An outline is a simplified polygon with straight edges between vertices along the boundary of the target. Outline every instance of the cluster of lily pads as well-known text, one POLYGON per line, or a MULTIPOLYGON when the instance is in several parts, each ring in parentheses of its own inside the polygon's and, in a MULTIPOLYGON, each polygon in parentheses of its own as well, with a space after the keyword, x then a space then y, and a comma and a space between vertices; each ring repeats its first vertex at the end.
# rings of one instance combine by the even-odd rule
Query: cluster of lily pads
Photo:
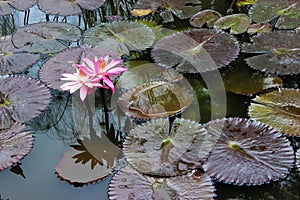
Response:
MULTIPOLYGON (((10 36, 2 37, 0 41, 0 170, 6 169, 20 161, 32 149, 34 138, 33 133, 34 127, 42 126, 43 120, 52 113, 53 109, 73 112, 73 122, 62 114, 51 126, 60 124, 60 131, 67 136, 70 131, 67 127, 72 123, 71 131, 77 130, 76 140, 55 167, 59 177, 71 183, 91 183, 101 180, 116 171, 109 186, 109 199, 212 199, 216 196, 212 180, 239 185, 260 185, 286 177, 292 168, 300 166, 299 149, 295 152, 287 136, 300 137, 300 122, 299 118, 300 92, 297 88, 283 88, 287 75, 294 76, 300 73, 300 32, 295 30, 299 25, 299 1, 281 1, 261 0, 250 7, 249 13, 222 16, 219 12, 208 9, 201 10, 201 2, 197 0, 188 2, 179 0, 173 2, 159 1, 148 1, 140 0, 134 5, 131 13, 138 18, 144 18, 134 21, 118 21, 98 24, 87 30, 66 22, 40 22, 20 27, 10 36), (79 102, 77 93, 70 97, 68 93, 63 93, 61 86, 67 83, 61 75, 75 73, 73 64, 82 64, 85 58, 103 57, 107 55, 111 59, 123 59, 128 71, 113 80, 116 85, 115 92, 111 97, 111 112, 100 109, 91 110, 90 105, 95 105, 103 95, 91 92, 88 97, 79 102), (248 109, 248 115, 251 119, 239 117, 215 119, 206 123, 199 123, 199 109, 197 93, 186 78, 190 75, 196 76, 211 72, 221 70, 227 92, 251 96, 251 102, 248 109), (110 138, 115 132, 114 127, 107 127, 103 132, 99 118, 105 117, 107 124, 108 115, 121 123, 119 129, 126 133, 126 137, 119 146, 112 143, 110 138), (190 27, 186 30, 169 30, 156 22, 144 20, 157 15, 166 23, 176 20, 175 16, 182 20, 189 19, 190 27), (247 64, 258 72, 245 75, 244 71, 229 65, 238 58, 240 52, 253 56, 244 59, 247 64), (42 62, 36 78, 26 75, 26 70, 42 62), (132 56, 133 52, 150 56, 153 62, 137 61, 132 56), (243 42, 234 35, 248 35, 251 42, 243 42), (124 168, 117 170, 123 153, 126 160, 124 168), (66 101, 64 109, 59 108, 61 100, 66 101), (67 101, 72 98, 72 104, 67 101)), ((2 15, 9 14, 11 7, 21 10, 25 10, 37 3, 40 9, 48 14, 64 16, 80 14, 83 9, 94 10, 103 5, 104 1, 73 1, 61 0, 60 11, 51 7, 54 1, 37 0, 19 4, 2 2, 7 10, 2 15)))

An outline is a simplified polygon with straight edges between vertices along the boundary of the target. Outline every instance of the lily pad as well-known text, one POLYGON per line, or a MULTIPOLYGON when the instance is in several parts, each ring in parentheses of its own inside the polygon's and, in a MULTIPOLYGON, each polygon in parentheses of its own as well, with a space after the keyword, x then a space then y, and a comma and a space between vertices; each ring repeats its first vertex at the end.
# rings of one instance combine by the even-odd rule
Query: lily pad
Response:
POLYGON ((42 84, 38 81, 34 79, 28 77, 22 76, 11 76, 4 79, 0 80, 0 84, 1 102, 0 106, 2 111, 6 110, 5 112, 10 114, 10 117, 16 121, 21 123, 26 122, 38 116, 41 112, 45 110, 50 102, 51 95, 48 89, 42 84))
POLYGON ((75 42, 79 40, 81 36, 81 29, 73 25, 67 23, 53 22, 43 22, 29 25, 17 29, 17 31, 13 35, 12 40, 14 45, 18 48, 24 51, 34 53, 43 53, 45 54, 58 52, 67 48, 70 42, 75 42))
POLYGON ((214 10, 208 9, 207 10, 203 10, 197 13, 191 17, 189 21, 192 26, 199 28, 203 27, 206 24, 208 28, 213 28, 214 24, 222 15, 218 12, 214 10))
POLYGON ((148 27, 140 23, 136 22, 125 22, 123 21, 121 22, 104 23, 89 29, 84 33, 84 38, 83 43, 91 45, 98 45, 111 50, 119 54, 120 55, 129 54, 130 51, 140 51, 150 47, 153 43, 155 39, 155 36, 152 30, 148 27))
POLYGON ((258 0, 236 0, 236 4, 235 2, 236 6, 242 7, 243 6, 249 5, 252 5, 256 3, 257 3, 258 0))
POLYGON ((39 55, 35 54, 26 53, 19 50, 14 47, 11 41, 11 37, 9 36, 5 36, 7 37, 1 37, 0 40, 0 75, 12 74, 20 72, 22 72, 30 66, 37 62, 40 57, 39 55))
POLYGON ((261 34, 271 32, 273 28, 271 24, 269 23, 260 23, 256 24, 253 24, 248 27, 247 33, 251 35, 256 34, 254 33, 261 34))
POLYGON ((132 129, 126 138, 124 144, 124 153, 127 160, 135 169, 144 174, 160 176, 174 176, 182 174, 185 174, 190 170, 201 166, 203 162, 207 157, 214 144, 212 141, 213 137, 207 133, 207 130, 202 127, 199 123, 181 118, 181 119, 176 118, 174 122, 170 125, 168 119, 158 119, 147 122, 132 129))
POLYGON ((278 18, 277 23, 276 21, 275 27, 281 29, 292 29, 296 28, 300 26, 300 1, 298 0, 288 0, 290 1, 282 0, 262 0, 260 1, 259 1, 250 8, 249 13, 250 16, 253 21, 261 23, 262 22, 268 22, 274 19, 278 18))
MULTIPOLYGON (((208 123, 209 126, 215 126, 220 125, 224 128, 221 129, 221 135, 215 146, 203 167, 207 174, 218 180, 239 185, 259 185, 285 177, 294 164, 294 151, 288 139, 284 137, 281 133, 275 129, 260 122, 242 118, 224 118, 226 119, 215 120, 208 123)), ((211 131, 215 132, 212 128, 211 131)))
POLYGON ((239 53, 239 48, 238 41, 232 36, 224 32, 210 29, 194 29, 194 30, 178 32, 159 41, 155 45, 151 53, 154 60, 157 64, 165 68, 169 68, 173 67, 180 72, 198 73, 215 70, 228 64, 236 58, 239 53))
POLYGON ((24 11, 30 8, 36 4, 37 2, 37 0, 3 0, 1 1, 0 2, 0 16, 12 14, 13 8, 22 11, 24 11))
POLYGON ((40 9, 48 14, 63 16, 67 16, 80 14, 82 13, 82 9, 90 10, 94 10, 102 6, 105 1, 106 0, 38 0, 38 5, 40 9))
POLYGON ((11 124, 10 128, 6 129, 0 129, 0 171, 9 167, 18 162, 28 154, 33 146, 34 138, 33 134, 29 131, 25 131, 26 127, 26 126, 19 123, 11 123, 11 124))
POLYGON ((285 75, 290 74, 296 74, 300 72, 300 32, 298 33, 290 31, 275 31, 252 37, 251 40, 252 44, 250 43, 244 43, 242 47, 242 52, 249 53, 255 53, 260 55, 255 56, 245 59, 250 66, 256 69, 263 71, 267 71, 273 73, 285 75))
POLYGON ((300 136, 300 91, 295 89, 290 89, 286 88, 279 91, 275 91, 259 95, 254 98, 249 108, 249 116, 252 118, 267 124, 279 130, 288 135, 296 136, 300 136))
POLYGON ((113 200, 126 199, 137 199, 141 200, 156 199, 187 199, 191 200, 202 199, 208 199, 212 200, 214 196, 214 187, 211 180, 209 176, 196 172, 194 172, 184 176, 180 176, 169 178, 155 178, 143 175, 138 172, 131 167, 127 166, 120 171, 115 175, 111 181, 109 188, 109 199, 113 200))
POLYGON ((218 29, 225 30, 230 28, 230 34, 240 34, 246 32, 252 21, 246 14, 231 14, 233 15, 229 15, 219 18, 214 24, 214 28, 218 29))

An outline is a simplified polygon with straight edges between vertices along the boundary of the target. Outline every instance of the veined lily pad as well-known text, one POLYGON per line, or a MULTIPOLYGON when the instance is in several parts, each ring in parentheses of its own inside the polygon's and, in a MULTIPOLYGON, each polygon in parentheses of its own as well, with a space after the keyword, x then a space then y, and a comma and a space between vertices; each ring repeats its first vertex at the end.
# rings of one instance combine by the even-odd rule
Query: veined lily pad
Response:
POLYGON ((207 130, 202 127, 199 123, 184 119, 180 119, 176 118, 174 122, 170 125, 168 119, 157 119, 138 126, 131 130, 124 142, 124 153, 127 160, 133 167, 142 173, 150 175, 163 176, 173 176, 181 174, 185 174, 190 170, 201 166, 204 161, 213 147, 214 142, 211 140, 215 139, 211 135, 207 134, 207 130))
POLYGON ((37 0, 4 0, 0 1, 0 16, 12 14, 13 9, 12 8, 23 11, 28 9, 37 3, 37 0))
POLYGON ((105 1, 106 0, 38 0, 38 5, 40 9, 48 14, 64 16, 76 15, 82 13, 82 8, 88 10, 94 10, 102 6, 105 1))
POLYGON ((221 14, 215 10, 207 9, 208 10, 203 10, 197 13, 191 17, 189 21, 192 26, 199 28, 203 27, 206 24, 208 28, 213 28, 214 24, 221 16, 221 14))
POLYGON ((267 124, 279 130, 288 135, 300 136, 300 91, 295 89, 282 89, 279 91, 275 91, 259 95, 254 98, 249 108, 249 113, 250 117, 257 120, 267 124))
POLYGON ((27 68, 33 64, 37 62, 37 61, 40 57, 39 55, 27 53, 22 52, 14 47, 11 41, 11 37, 9 36, 5 36, 7 37, 1 37, 0 40, 0 75, 3 75, 16 73, 24 71, 27 68))
MULTIPOLYGON (((11 118, 18 122, 26 122, 32 119, 40 114, 44 110, 45 110, 50 102, 50 98, 51 98, 49 90, 42 84, 38 81, 34 79, 28 77, 22 76, 13 76, 0 80, 0 96, 1 104, 0 102, 1 111, 3 112, 9 113, 11 118)), ((2 117, 2 113, 0 116, 2 117)))
POLYGON ((214 24, 214 28, 223 30, 231 28, 230 29, 230 34, 240 34, 246 32, 248 28, 252 21, 251 20, 246 14, 232 14, 234 15, 229 15, 219 18, 214 24))
POLYGON ((256 69, 284 75, 289 74, 296 74, 300 72, 300 32, 298 33, 290 31, 275 31, 256 36, 251 38, 252 44, 248 43, 244 43, 242 47, 242 51, 246 53, 258 53, 261 55, 254 56, 246 59, 247 63, 252 67, 256 69))
POLYGON ((91 45, 98 45, 111 50, 119 54, 120 55, 127 54, 131 51, 137 51, 144 50, 152 45, 155 39, 155 36, 152 30, 148 27, 140 23, 136 22, 127 22, 121 21, 123 22, 118 22, 106 23, 96 26, 87 30, 84 35, 84 43, 91 45))
POLYGON ((254 4, 249 11, 249 14, 252 20, 256 22, 268 22, 274 19, 279 17, 275 25, 276 28, 283 29, 292 29, 296 28, 300 26, 300 1, 298 0, 288 0, 290 1, 282 0, 261 0, 254 4))
POLYGON ((272 180, 277 180, 284 177, 289 173, 289 169, 293 167, 294 163, 294 151, 288 139, 283 136, 280 132, 275 129, 260 122, 242 118, 227 118, 219 120, 215 120, 208 123, 209 126, 221 124, 223 128, 219 139, 203 167, 207 174, 221 181, 241 185, 258 185, 266 183, 272 180))
POLYGON ((43 22, 39 23, 33 24, 19 28, 17 30, 13 35, 12 40, 14 45, 21 50, 33 53, 45 53, 43 54, 51 53, 55 53, 67 48, 68 47, 68 43, 78 41, 81 36, 81 30, 77 27, 73 25, 67 23, 53 22, 43 22))
POLYGON ((155 62, 162 67, 169 68, 173 67, 177 70, 181 72, 198 73, 215 70, 228 64, 236 58, 239 53, 239 46, 237 40, 232 36, 224 32, 215 30, 203 29, 194 29, 194 30, 178 32, 161 40, 156 43, 152 52, 152 56, 155 62))
POLYGON ((33 145, 34 138, 31 132, 27 131, 25 131, 25 126, 19 123, 11 123, 11 126, 7 129, 0 129, 0 171, 9 167, 18 162, 25 156, 29 153, 33 145))
POLYGON ((198 172, 194 172, 184 176, 180 176, 169 178, 156 178, 145 176, 135 170, 131 166, 126 166, 120 171, 115 175, 111 181, 109 188, 109 199, 113 200, 128 199, 137 200, 160 199, 182 199, 197 200, 199 199, 212 200, 214 196, 214 187, 210 178, 210 177, 205 174, 202 174, 198 172))
POLYGON ((254 33, 261 34, 271 32, 273 28, 271 24, 269 23, 260 23, 256 24, 253 24, 248 27, 247 33, 251 35, 256 34, 254 33))

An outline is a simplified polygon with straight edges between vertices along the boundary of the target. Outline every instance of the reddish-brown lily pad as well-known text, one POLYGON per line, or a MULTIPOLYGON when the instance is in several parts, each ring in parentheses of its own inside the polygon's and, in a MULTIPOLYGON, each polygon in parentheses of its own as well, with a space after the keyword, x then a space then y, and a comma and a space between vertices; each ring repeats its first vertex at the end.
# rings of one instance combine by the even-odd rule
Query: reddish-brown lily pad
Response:
MULTIPOLYGON (((226 119, 215 120, 208 123, 208 126, 214 126, 221 125, 222 129, 217 132, 212 134, 221 134, 211 153, 203 167, 207 174, 216 179, 227 183, 231 183, 241 185, 259 185, 285 177, 293 166, 295 161, 293 149, 288 139, 283 136, 279 131, 263 123, 243 118, 224 118, 226 119)), ((215 132, 213 128, 211 132, 215 132)))
POLYGON ((11 123, 10 127, 6 129, 0 129, 0 171, 9 167, 18 162, 25 156, 29 153, 33 145, 34 139, 34 137, 30 131, 25 131, 26 127, 23 125, 19 123, 11 123))
POLYGON ((13 8, 18 10, 23 11, 28 9, 33 6, 37 3, 37 0, 3 0, 1 1, 0 2, 0 16, 12 14, 13 8))

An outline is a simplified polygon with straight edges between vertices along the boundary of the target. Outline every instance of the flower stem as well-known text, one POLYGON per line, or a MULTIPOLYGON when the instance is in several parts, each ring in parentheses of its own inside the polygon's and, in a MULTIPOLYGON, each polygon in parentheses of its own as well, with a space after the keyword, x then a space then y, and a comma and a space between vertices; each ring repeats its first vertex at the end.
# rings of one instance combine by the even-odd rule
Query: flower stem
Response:
POLYGON ((103 107, 104 109, 105 119, 106 133, 109 133, 109 123, 108 108, 106 102, 106 97, 105 92, 103 88, 100 88, 100 92, 102 96, 103 107))

